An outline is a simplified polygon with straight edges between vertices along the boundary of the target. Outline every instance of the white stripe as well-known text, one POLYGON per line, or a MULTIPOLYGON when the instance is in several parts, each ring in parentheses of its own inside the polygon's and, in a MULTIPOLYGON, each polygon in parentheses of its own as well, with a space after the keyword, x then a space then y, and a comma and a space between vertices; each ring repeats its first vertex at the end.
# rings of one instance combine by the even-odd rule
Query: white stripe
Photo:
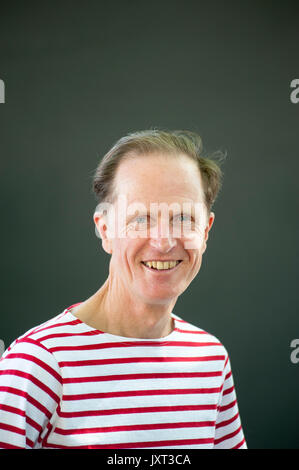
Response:
MULTIPOLYGON (((86 434, 64 435, 54 431, 58 428, 68 430, 123 426, 177 423, 225 422, 238 413, 238 405, 233 406, 221 412, 216 409, 217 405, 223 407, 236 399, 235 390, 223 396, 223 392, 233 386, 232 376, 225 379, 230 370, 227 351, 222 344, 200 346, 195 343, 210 343, 219 342, 217 338, 186 322, 179 321, 179 317, 174 315, 177 328, 191 333, 176 331, 162 340, 138 340, 105 334, 81 335, 85 332, 94 332, 94 329, 77 320, 71 313, 66 310, 60 314, 26 333, 11 345, 9 352, 32 355, 46 364, 62 378, 63 386, 53 375, 38 364, 21 358, 3 359, 0 363, 0 370, 15 369, 33 376, 60 398, 59 407, 61 411, 57 415, 57 404, 53 398, 31 381, 14 375, 0 375, 0 387, 13 387, 25 392, 49 410, 51 430, 48 440, 48 446, 62 445, 67 446, 124 444, 138 442, 157 442, 173 440, 221 438, 235 431, 240 425, 240 417, 231 423, 220 427, 210 426, 182 427, 161 429, 129 430, 106 432, 90 432, 86 434), (218 372, 217 376, 207 377, 142 377, 97 381, 95 377, 143 374, 191 373, 218 372), (67 362, 97 360, 126 359, 144 358, 165 358, 161 362, 157 361, 87 365, 62 365, 67 362), (138 412, 135 408, 186 406, 211 405, 212 409, 164 411, 138 412), (114 410, 118 409, 134 409, 134 413, 88 415, 81 417, 63 416, 63 413, 114 410), (131 396, 110 396, 89 398, 89 394, 117 393, 131 392, 131 396), (77 346, 94 345, 104 346, 108 343, 117 343, 114 347, 79 350, 77 346), (90 378, 95 380, 68 384, 69 379, 90 378), (196 389, 216 389, 221 391, 205 393, 196 392, 196 389), (208 356, 223 356, 212 360, 191 360, 195 358, 208 358, 208 356), (188 342, 188 346, 173 345, 173 341, 188 342), (186 358, 186 361, 166 361, 167 358, 186 358), (51 348, 62 348, 72 346, 71 351, 57 350, 51 348), (137 346, 125 347, 120 342, 133 343, 137 346), (71 336, 59 337, 60 333, 67 333, 71 336), (134 395, 139 392, 150 392, 144 395, 134 395), (154 394, 163 390, 166 394, 154 394), (75 325, 64 323, 75 321, 75 325), (73 400, 66 399, 74 394, 73 400), (202 334, 192 334, 195 330, 202 334), (152 347, 146 343, 156 343, 152 347), (80 395, 86 396, 82 399, 78 399, 80 395)), ((43 428, 42 437, 46 436, 48 420, 43 412, 20 396, 0 391, 0 401, 23 411, 43 428)), ((0 422, 25 428, 27 438, 35 442, 35 448, 39 448, 37 430, 28 424, 23 417, 0 409, 0 422)), ((24 437, 0 429, 0 440, 25 447, 24 437)), ((216 448, 230 448, 238 444, 243 438, 242 429, 237 435, 218 444, 216 448)), ((191 444, 182 445, 164 444, 162 448, 213 448, 213 443, 191 444)))

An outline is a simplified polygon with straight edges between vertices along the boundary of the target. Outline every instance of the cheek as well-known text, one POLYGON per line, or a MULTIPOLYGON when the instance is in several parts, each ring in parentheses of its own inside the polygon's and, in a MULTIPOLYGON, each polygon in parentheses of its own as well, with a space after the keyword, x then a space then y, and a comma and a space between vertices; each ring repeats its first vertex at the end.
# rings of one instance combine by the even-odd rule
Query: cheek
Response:
POLYGON ((136 267, 137 259, 139 259, 141 251, 143 244, 143 239, 131 239, 127 237, 127 238, 119 240, 117 248, 117 257, 119 265, 122 269, 126 271, 133 272, 136 267))
POLYGON ((204 235, 200 233, 195 232, 191 232, 191 233, 185 235, 183 239, 182 240, 183 246, 185 250, 193 250, 198 253, 197 254, 201 256, 203 253, 205 249, 205 244, 204 235))
POLYGON ((202 255, 200 251, 198 250, 192 250, 192 255, 191 255, 193 262, 193 266, 194 270, 198 271, 201 266, 202 262, 202 255))
POLYGON ((196 277, 200 270, 202 262, 202 257, 197 250, 193 255, 193 260, 192 267, 189 274, 189 280, 188 278, 189 285, 193 280, 196 277))

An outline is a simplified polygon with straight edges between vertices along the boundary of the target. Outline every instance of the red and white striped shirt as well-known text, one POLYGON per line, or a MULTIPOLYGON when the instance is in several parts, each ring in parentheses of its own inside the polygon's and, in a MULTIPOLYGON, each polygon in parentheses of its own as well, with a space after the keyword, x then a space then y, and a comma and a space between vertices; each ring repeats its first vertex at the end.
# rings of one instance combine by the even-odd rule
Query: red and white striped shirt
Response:
POLYGON ((166 337, 158 339, 139 339, 122 337, 105 333, 91 327, 75 317, 70 310, 75 304, 50 320, 30 330, 12 343, 0 359, 0 448, 99 448, 103 449, 166 448, 210 449, 215 448, 247 448, 240 420, 228 353, 216 337, 172 314, 176 328, 166 337))

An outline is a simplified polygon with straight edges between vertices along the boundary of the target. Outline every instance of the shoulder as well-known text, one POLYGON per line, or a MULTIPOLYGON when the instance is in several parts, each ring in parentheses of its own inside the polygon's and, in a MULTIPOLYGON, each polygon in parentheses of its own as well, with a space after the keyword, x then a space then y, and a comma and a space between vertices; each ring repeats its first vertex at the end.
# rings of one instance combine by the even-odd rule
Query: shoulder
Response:
MULTIPOLYGON (((23 437, 27 431, 27 424, 30 428, 28 436, 32 444, 36 441, 35 430, 43 430, 59 404, 62 394, 63 379, 59 362, 42 337, 57 329, 64 321, 65 317, 64 312, 29 330, 15 340, 6 350, 0 359, 0 400, 8 410, 0 412, 0 422, 7 419, 5 412, 16 412, 18 416, 28 416, 28 422, 17 425, 15 429, 20 428, 23 437), (32 431, 32 422, 35 432, 32 431)), ((21 447, 26 447, 23 441, 21 447)))
POLYGON ((66 319, 67 309, 66 309, 61 313, 40 324, 33 327, 25 332, 14 340, 6 350, 2 356, 2 360, 9 354, 17 349, 20 349, 20 347, 25 347, 25 345, 34 345, 41 348, 45 350, 47 349, 46 345, 44 344, 43 337, 47 335, 48 333, 53 332, 62 325, 66 319))
POLYGON ((31 329, 16 339, 5 351, 0 360, 0 380, 2 392, 5 391, 6 395, 0 399, 7 400, 14 400, 16 408, 25 409, 27 402, 32 404, 48 415, 49 410, 53 411, 59 402, 59 398, 62 390, 62 376, 59 363, 54 355, 39 335, 55 329, 60 323, 64 315, 60 314, 55 317, 31 329))
POLYGON ((223 344, 219 338, 213 334, 188 321, 185 320, 181 317, 177 315, 171 314, 175 318, 176 324, 176 330, 179 332, 184 334, 190 341, 199 342, 199 343, 217 347, 217 350, 221 352, 225 357, 226 360, 228 357, 228 352, 223 344))
POLYGON ((2 355, 0 359, 0 374, 3 381, 5 377, 11 376, 9 380, 19 380, 24 379, 29 380, 32 385, 37 383, 41 386, 47 383, 51 389, 60 387, 62 381, 62 377, 59 359, 55 353, 55 347, 58 341, 64 341, 77 333, 78 328, 82 329, 81 322, 72 315, 67 308, 62 312, 46 321, 30 329, 15 339, 2 355))
POLYGON ((31 361, 32 367, 38 363, 42 366, 41 362, 60 372, 61 351, 78 346, 83 345, 88 341, 92 341, 93 333, 82 321, 73 315, 68 307, 63 312, 32 328, 14 340, 1 357, 0 362, 0 367, 4 367, 3 362, 5 360, 7 368, 8 363, 5 359, 17 358, 21 357, 31 361))
MULTIPOLYGON (((64 311, 44 322, 30 329, 15 339, 4 352, 0 359, 0 369, 8 367, 13 363, 17 368, 22 366, 24 360, 28 366, 32 370, 43 368, 44 370, 50 368, 59 374, 59 367, 58 362, 52 350, 53 338, 60 337, 71 336, 74 330, 80 321, 73 317, 66 308, 64 311)), ((57 374, 53 374, 55 375, 57 379, 57 374)))
POLYGON ((72 314, 71 309, 73 306, 66 308, 60 313, 46 321, 40 324, 39 324, 28 330, 13 341, 7 350, 8 351, 18 343, 25 342, 35 342, 46 347, 47 345, 47 338, 58 336, 64 336, 68 335, 75 334, 80 330, 84 329, 84 325, 81 320, 77 318, 72 314))

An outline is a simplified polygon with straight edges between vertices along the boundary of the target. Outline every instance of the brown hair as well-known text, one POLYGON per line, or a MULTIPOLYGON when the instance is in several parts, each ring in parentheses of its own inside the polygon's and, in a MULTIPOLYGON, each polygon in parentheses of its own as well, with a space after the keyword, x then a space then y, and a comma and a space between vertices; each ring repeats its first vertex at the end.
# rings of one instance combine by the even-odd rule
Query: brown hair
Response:
POLYGON ((157 129, 151 129, 130 133, 118 140, 113 146, 104 156, 97 167, 93 177, 93 183, 92 188, 98 203, 105 202, 113 202, 115 196, 114 179, 117 169, 121 161, 126 157, 132 156, 136 158, 142 155, 146 155, 159 152, 170 155, 176 156, 184 154, 196 162, 202 177, 206 206, 209 213, 221 188, 223 175, 220 164, 225 156, 221 152, 217 152, 210 156, 203 156, 202 138, 194 132, 183 130, 175 130, 173 131, 157 129))

